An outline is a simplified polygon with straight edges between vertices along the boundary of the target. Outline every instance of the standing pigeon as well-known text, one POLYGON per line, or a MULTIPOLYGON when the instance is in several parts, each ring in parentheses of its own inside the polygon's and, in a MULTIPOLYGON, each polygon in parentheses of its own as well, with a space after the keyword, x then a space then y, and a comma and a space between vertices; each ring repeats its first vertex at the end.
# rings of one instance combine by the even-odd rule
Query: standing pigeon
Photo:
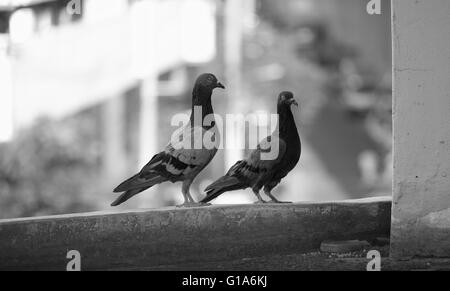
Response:
POLYGON ((226 175, 220 178, 205 189, 207 196, 201 202, 206 203, 214 199, 225 192, 235 190, 251 187, 258 200, 256 203, 267 203, 261 197, 259 193, 260 189, 264 186, 264 193, 271 198, 271 202, 278 203, 284 203, 279 201, 271 194, 271 190, 295 167, 300 157, 301 151, 301 143, 290 107, 291 104, 298 106, 291 92, 286 91, 279 94, 277 106, 277 111, 279 118, 277 130, 273 132, 271 136, 266 137, 250 155, 247 159, 239 161, 229 169, 226 175), (272 159, 264 159, 263 154, 272 150, 278 150, 278 155, 272 159))
POLYGON ((140 172, 123 182, 113 190, 116 192, 124 192, 110 206, 117 206, 139 193, 157 184, 168 181, 173 182, 182 182, 182 193, 184 198, 184 202, 181 206, 197 206, 201 203, 196 203, 190 194, 189 190, 192 183, 195 178, 210 162, 216 154, 220 138, 215 126, 213 111, 211 100, 212 93, 215 88, 225 88, 217 79, 214 75, 209 73, 200 75, 197 79, 194 86, 192 96, 192 109, 189 123, 176 134, 162 152, 157 154, 142 168, 140 172), (204 146, 203 139, 206 133, 210 133, 209 137, 214 146, 204 146), (211 118, 207 123, 205 117, 211 118))

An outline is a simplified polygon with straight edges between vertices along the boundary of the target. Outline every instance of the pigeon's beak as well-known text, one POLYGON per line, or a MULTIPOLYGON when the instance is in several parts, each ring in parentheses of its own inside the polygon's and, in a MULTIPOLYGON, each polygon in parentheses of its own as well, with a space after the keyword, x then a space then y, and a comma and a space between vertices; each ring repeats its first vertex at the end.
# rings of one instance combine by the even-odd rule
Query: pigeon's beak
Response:
POLYGON ((297 102, 295 101, 297 100, 291 99, 290 103, 289 104, 289 105, 293 105, 292 104, 298 107, 299 106, 297 102))
POLYGON ((218 88, 226 89, 225 88, 225 87, 222 83, 218 82, 217 83, 215 87, 218 88))

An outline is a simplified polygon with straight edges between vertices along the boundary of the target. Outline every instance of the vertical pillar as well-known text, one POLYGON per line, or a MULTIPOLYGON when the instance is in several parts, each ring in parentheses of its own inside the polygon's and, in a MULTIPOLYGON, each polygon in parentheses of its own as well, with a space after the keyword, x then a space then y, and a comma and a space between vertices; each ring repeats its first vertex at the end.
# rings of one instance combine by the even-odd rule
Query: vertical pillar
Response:
POLYGON ((103 154, 103 160, 104 174, 107 181, 114 181, 114 183, 121 180, 126 173, 126 169, 127 161, 125 151, 124 122, 124 109, 125 105, 123 96, 117 95, 106 100, 104 105, 102 114, 103 116, 103 145, 104 149, 103 154))
POLYGON ((393 0, 392 4, 393 76, 394 165, 392 226, 391 231, 391 256, 396 257, 423 256, 450 256, 450 83, 448 79, 450 75, 450 0, 421 0, 411 1, 393 0))
MULTIPOLYGON (((139 149, 137 170, 144 166, 152 157, 159 150, 158 145, 159 136, 158 123, 158 106, 157 102, 158 90, 158 62, 156 48, 157 50, 158 32, 158 6, 161 1, 155 0, 132 2, 131 15, 131 31, 133 47, 133 65, 136 77, 141 82, 140 99, 138 134, 138 139, 139 149)), ((139 195, 138 199, 134 199, 137 207, 143 204, 156 205, 151 201, 158 198, 154 195, 139 195)), ((164 21, 170 21, 165 18, 164 21)))
POLYGON ((158 131, 157 127, 158 117, 157 103, 158 63, 156 52, 157 45, 155 43, 158 39, 158 17, 157 13, 158 9, 159 1, 153 0, 132 2, 130 18, 132 48, 133 65, 135 77, 141 81, 140 99, 139 124, 138 129, 139 131, 138 140, 139 146, 138 163, 137 167, 143 167, 157 151, 158 135, 158 131))
POLYGON ((0 142, 4 142, 12 138, 14 125, 13 122, 13 114, 14 110, 13 105, 13 93, 11 60, 8 54, 9 38, 9 19, 11 14, 8 12, 1 12, 0 15, 0 142))
MULTIPOLYGON (((225 17, 224 52, 225 74, 228 96, 228 108, 227 112, 231 114, 236 113, 242 113, 243 103, 242 104, 241 84, 242 76, 241 72, 242 58, 242 43, 243 1, 239 0, 226 0, 225 5, 225 17)), ((225 153, 225 170, 232 166, 236 161, 242 158, 243 151, 239 149, 226 148, 225 153)), ((233 144, 238 145, 243 144, 244 134, 241 128, 235 128, 236 132, 233 133, 228 129, 226 139, 234 138, 233 144)), ((224 144, 225 148, 228 145, 224 144)))
POLYGON ((157 78, 156 74, 152 74, 142 80, 141 91, 140 111, 139 116, 140 116, 139 135, 139 167, 143 166, 151 159, 153 155, 157 153, 157 144, 159 135, 157 125, 158 121, 157 94, 157 78))

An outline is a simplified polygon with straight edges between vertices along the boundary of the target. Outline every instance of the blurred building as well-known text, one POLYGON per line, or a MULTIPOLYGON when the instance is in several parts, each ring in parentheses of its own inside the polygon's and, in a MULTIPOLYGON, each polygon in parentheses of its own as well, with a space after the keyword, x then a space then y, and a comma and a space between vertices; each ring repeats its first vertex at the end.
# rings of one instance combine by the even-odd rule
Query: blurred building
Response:
MULTIPOLYGON (((137 170, 150 159, 155 152, 166 144, 174 128, 170 126, 170 118, 173 114, 190 109, 192 85, 197 75, 205 71, 210 71, 223 78, 227 68, 222 64, 231 58, 239 60, 239 47, 230 51, 222 44, 239 38, 240 33, 226 32, 232 22, 225 20, 226 15, 234 15, 234 11, 240 11, 240 4, 227 9, 222 1, 206 0, 183 1, 179 0, 91 0, 73 1, 63 0, 37 1, 0 1, 1 49, 0 55, 2 82, 0 89, 2 97, 0 139, 4 142, 14 139, 17 133, 29 127, 42 116, 55 120, 66 120, 80 116, 90 116, 91 130, 98 135, 99 163, 102 170, 96 190, 110 192, 114 184, 137 170)), ((222 166, 215 166, 217 177, 224 169, 222 157, 222 166)), ((234 67, 230 66, 229 75, 238 71, 239 62, 234 67)), ((158 205, 172 203, 173 195, 168 195, 169 202, 159 201, 158 205)), ((227 102, 218 100, 218 103, 227 106, 227 102)), ((141 203, 136 198, 135 207, 141 203)))
MULTIPOLYGON (((47 153, 36 146, 36 168, 45 173, 48 167, 56 167, 54 172, 66 172, 68 165, 79 165, 75 178, 71 172, 62 178, 55 174, 32 177, 36 183, 42 181, 42 192, 48 192, 51 183, 65 197, 79 196, 94 209, 106 209, 114 197, 111 191, 118 182, 135 172, 166 144, 174 128, 170 124, 170 118, 176 113, 190 111, 192 85, 197 75, 203 72, 214 72, 227 86, 226 92, 215 92, 213 103, 218 114, 275 112, 275 96, 282 90, 292 90, 301 102, 301 112, 296 116, 304 146, 300 164, 278 189, 281 199, 302 200, 338 199, 382 194, 391 176, 387 173, 390 142, 380 145, 381 140, 390 140, 390 108, 379 108, 381 96, 390 102, 390 84, 383 83, 390 71, 390 44, 389 1, 382 1, 384 14, 377 16, 366 15, 364 1, 356 0, 129 0, 40 0, 16 1, 0 0, 0 161, 7 165, 1 175, 0 192, 9 197, 13 190, 33 197, 34 183, 25 190, 10 181, 15 169, 7 156, 12 152, 20 161, 25 155, 14 149, 30 142, 22 137, 27 130, 35 132, 34 139, 49 138, 53 142, 39 141, 45 144, 56 144, 62 151, 59 156, 67 165, 59 169, 52 153, 58 151, 46 145, 47 153), (380 115, 375 112, 381 112, 387 121, 387 130, 379 126, 380 115), (32 127, 43 117, 52 121, 37 128, 32 127), (2 143, 12 149, 2 151, 2 143)), ((222 174, 233 163, 244 156, 244 150, 220 150, 214 161, 198 178, 193 188, 195 198, 199 198, 205 185, 222 174)), ((178 186, 168 183, 130 200, 124 207, 155 207, 177 203, 181 197, 178 186)), ((251 202, 253 194, 245 192, 226 195, 216 201, 224 203, 251 202)), ((59 211, 89 210, 84 206, 73 208, 67 207, 59 211)), ((20 182, 26 184, 27 176, 19 176, 20 182)), ((32 152, 24 145, 23 152, 32 152)))
POLYGON ((10 140, 22 129, 29 127, 42 115, 60 121, 90 110, 95 116, 93 126, 101 139, 100 149, 103 183, 109 191, 112 186, 150 159, 152 154, 168 140, 168 135, 161 134, 160 123, 170 124, 171 111, 162 116, 158 106, 158 99, 168 99, 161 102, 177 103, 180 111, 189 108, 192 82, 198 72, 196 68, 214 61, 217 54, 216 45, 217 39, 216 2, 207 0, 182 1, 174 0, 163 1, 155 0, 130 1, 126 0, 38 1, 0 1, 0 20, 1 103, 2 126, 0 130, 0 139, 4 142, 10 140))

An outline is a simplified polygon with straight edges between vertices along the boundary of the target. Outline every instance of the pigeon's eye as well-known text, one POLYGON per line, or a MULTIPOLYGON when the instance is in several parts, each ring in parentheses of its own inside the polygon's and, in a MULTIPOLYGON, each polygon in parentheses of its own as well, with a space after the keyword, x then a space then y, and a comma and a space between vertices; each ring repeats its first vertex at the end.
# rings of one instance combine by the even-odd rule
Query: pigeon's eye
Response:
POLYGON ((293 98, 292 96, 288 95, 283 95, 282 98, 284 101, 288 101, 293 98))

